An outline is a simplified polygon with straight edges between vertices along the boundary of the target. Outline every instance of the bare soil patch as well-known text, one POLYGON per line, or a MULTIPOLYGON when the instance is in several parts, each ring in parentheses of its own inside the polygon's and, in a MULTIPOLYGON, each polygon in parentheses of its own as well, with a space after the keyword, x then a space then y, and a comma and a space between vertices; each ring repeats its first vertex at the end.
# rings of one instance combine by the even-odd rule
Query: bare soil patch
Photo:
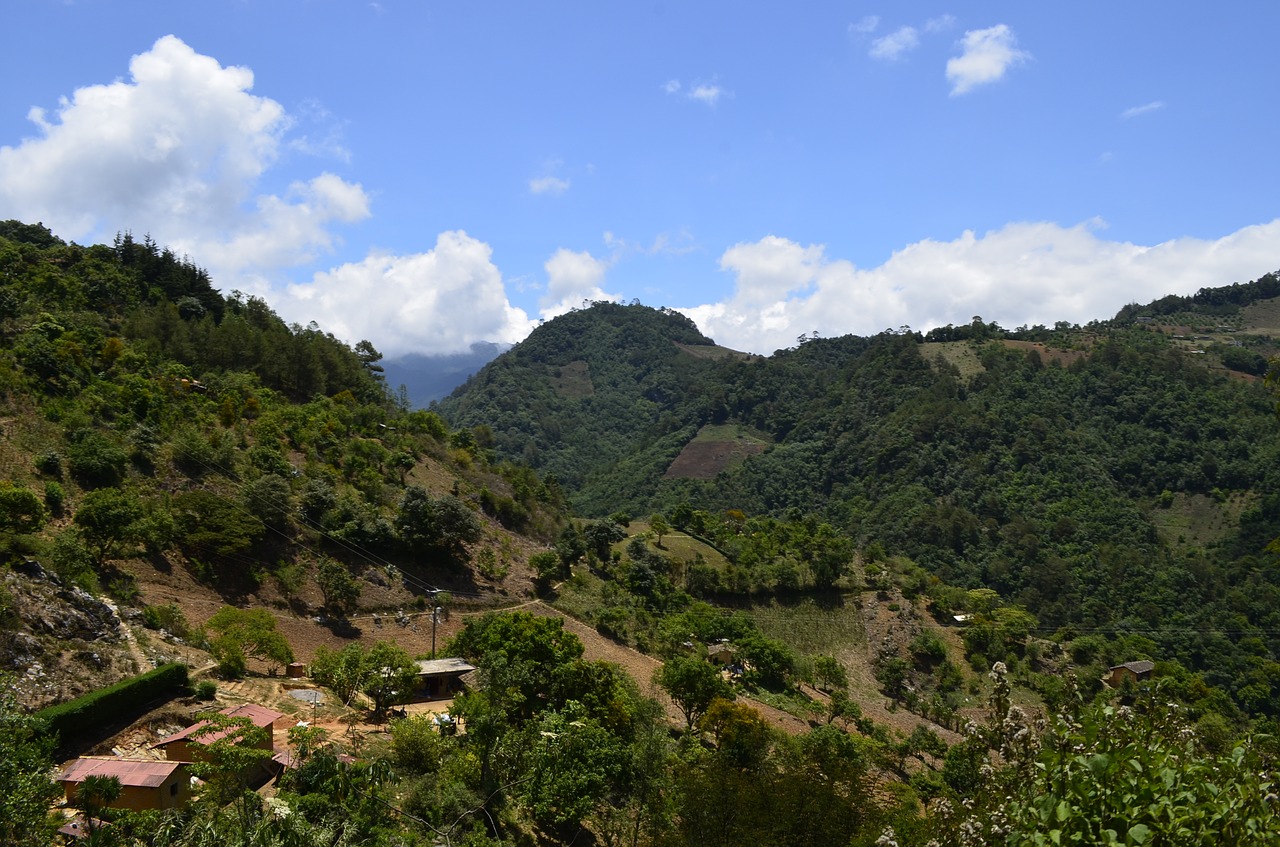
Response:
POLYGON ((719 473, 755 455, 762 453, 770 444, 766 439, 741 427, 707 425, 690 441, 667 469, 664 476, 668 478, 714 479, 719 473))

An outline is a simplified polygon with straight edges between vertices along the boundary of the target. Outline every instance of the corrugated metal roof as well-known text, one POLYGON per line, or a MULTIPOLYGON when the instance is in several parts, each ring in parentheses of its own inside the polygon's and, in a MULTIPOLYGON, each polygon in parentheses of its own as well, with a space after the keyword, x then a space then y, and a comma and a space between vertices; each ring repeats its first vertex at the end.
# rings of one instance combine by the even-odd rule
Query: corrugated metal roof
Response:
POLYGON ((145 787, 159 787, 179 768, 184 767, 186 763, 165 761, 141 761, 118 759, 106 757, 82 757, 71 764, 58 776, 58 781, 79 783, 89 776, 116 777, 122 786, 145 787))
MULTIPOLYGON (((277 720, 285 716, 283 714, 256 704, 247 703, 237 707, 222 709, 219 713, 231 717, 247 717, 255 727, 268 728, 277 720)), ((202 720, 153 744, 153 748, 162 747, 176 741, 194 737, 202 744, 210 744, 228 735, 227 730, 205 731, 209 726, 209 721, 202 720)))
POLYGON ((459 658, 444 658, 431 660, 417 660, 418 672, 419 676, 430 675, 455 674, 462 674, 477 670, 474 666, 459 658))

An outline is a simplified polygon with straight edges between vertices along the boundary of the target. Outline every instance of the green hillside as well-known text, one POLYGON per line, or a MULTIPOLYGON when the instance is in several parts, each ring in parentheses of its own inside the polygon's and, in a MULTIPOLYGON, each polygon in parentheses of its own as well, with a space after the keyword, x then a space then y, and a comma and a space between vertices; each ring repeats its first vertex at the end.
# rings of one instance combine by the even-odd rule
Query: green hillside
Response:
MULTIPOLYGON (((905 556, 947 584, 992 589, 1035 614, 1042 633, 1148 638, 1153 656, 1180 660, 1231 691, 1250 712, 1274 714, 1280 697, 1280 561, 1265 545, 1280 533, 1280 433, 1273 396, 1239 364, 1275 355, 1277 341, 1248 317, 1268 315, 1277 280, 1270 275, 1254 283, 1126 308, 1112 321, 1010 331, 982 322, 930 332, 810 340, 768 358, 691 361, 670 350, 688 329, 678 318, 642 306, 599 305, 547 323, 439 407, 457 425, 489 420, 498 451, 513 451, 560 476, 573 503, 588 514, 663 512, 678 527, 696 520, 725 547, 741 542, 741 528, 720 518, 728 511, 793 520, 807 515, 830 525, 876 555, 905 556), (591 396, 558 396, 547 371, 570 364, 593 377, 591 396), (644 326, 642 347, 632 352, 617 326, 644 326), (735 434, 748 431, 756 447, 732 454, 735 434), (680 471, 697 453, 715 473, 680 471), (706 458, 706 440, 718 441, 721 466, 706 458), (508 407, 507 418, 490 414, 499 401, 508 407), (645 361, 645 369, 626 370, 626 362, 645 361)), ((795 582, 762 576, 703 588, 721 595, 808 583, 802 573, 795 582)))

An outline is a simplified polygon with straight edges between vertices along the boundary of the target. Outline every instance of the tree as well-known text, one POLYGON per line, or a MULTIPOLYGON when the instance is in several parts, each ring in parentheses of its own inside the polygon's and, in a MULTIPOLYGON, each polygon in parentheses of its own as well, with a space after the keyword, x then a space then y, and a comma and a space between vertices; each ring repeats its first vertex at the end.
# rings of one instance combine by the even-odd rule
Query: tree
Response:
POLYGON ((114 553, 118 552, 124 542, 137 540, 137 524, 145 517, 145 509, 136 496, 117 488, 96 489, 86 494, 75 514, 73 520, 80 529, 85 540, 95 552, 97 563, 101 564, 114 553))
POLYGON ((0 843, 12 845, 48 845, 55 831, 49 812, 52 801, 59 793, 58 785, 51 780, 53 740, 41 734, 38 720, 25 712, 17 703, 11 677, 0 675, 0 843))
POLYGON ((96 847, 102 841, 102 826, 99 820, 102 813, 120 796, 122 789, 121 781, 115 776, 90 775, 85 777, 76 790, 74 806, 83 812, 87 834, 86 843, 91 847, 96 847))
POLYGON ((361 594, 361 585, 352 575, 345 565, 333 559, 326 557, 320 563, 317 580, 324 599, 326 609, 332 613, 344 618, 355 609, 361 594))
POLYGON ((42 526, 44 521, 44 510, 37 495, 28 489, 6 481, 0 483, 0 533, 33 533, 42 526))
POLYGON ((294 654, 286 639, 277 629, 275 618, 265 609, 244 610, 225 605, 206 623, 206 627, 216 633, 210 644, 211 653, 218 662, 219 673, 225 677, 241 677, 247 670, 246 658, 252 657, 266 662, 273 668, 293 662, 294 654))
POLYGON ((676 656, 666 661, 656 673, 654 680, 671 697, 686 719, 687 729, 692 729, 694 725, 716 699, 733 700, 734 696, 732 688, 711 665, 699 658, 683 656, 676 656))
POLYGON ((349 705, 357 692, 363 688, 366 669, 365 651, 361 643, 355 642, 345 646, 341 651, 336 651, 324 646, 319 647, 310 665, 310 674, 314 680, 330 689, 344 705, 349 705))
POLYGON ((656 537, 655 543, 659 548, 663 547, 662 540, 663 536, 670 533, 671 528, 665 518, 660 514, 654 513, 649 520, 649 525, 656 537))
POLYGON ((406 702, 411 694, 417 681, 418 667, 406 651, 391 642, 379 641, 369 650, 365 658, 365 670, 362 691, 373 701, 375 712, 380 715, 390 706, 406 702))
POLYGON ((849 683, 847 671, 833 656, 819 656, 814 661, 814 674, 818 687, 828 691, 835 690, 847 690, 849 683))

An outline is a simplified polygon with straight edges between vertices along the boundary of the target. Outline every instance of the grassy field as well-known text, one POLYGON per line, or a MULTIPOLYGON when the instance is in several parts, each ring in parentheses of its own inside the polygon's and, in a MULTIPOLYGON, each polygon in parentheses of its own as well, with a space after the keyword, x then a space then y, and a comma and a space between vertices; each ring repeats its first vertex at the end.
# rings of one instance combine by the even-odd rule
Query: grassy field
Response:
POLYGON ((968 341, 956 341, 954 342, 927 342, 920 345, 920 354, 932 366, 939 355, 945 361, 958 369, 963 379, 968 380, 986 370, 979 360, 976 351, 976 347, 968 341))
POLYGON ((1252 503, 1245 495, 1233 494, 1221 502, 1207 496, 1198 494, 1192 495, 1178 493, 1173 496, 1171 505, 1166 508, 1153 508, 1149 514, 1162 540, 1180 551, 1206 546, 1219 540, 1234 527, 1238 525, 1239 517, 1252 503))
POLYGON ((812 599, 793 604, 772 603, 744 610, 764 635, 784 642, 803 655, 829 655, 846 650, 865 647, 866 635, 860 609, 850 598, 836 605, 815 603, 812 599))

